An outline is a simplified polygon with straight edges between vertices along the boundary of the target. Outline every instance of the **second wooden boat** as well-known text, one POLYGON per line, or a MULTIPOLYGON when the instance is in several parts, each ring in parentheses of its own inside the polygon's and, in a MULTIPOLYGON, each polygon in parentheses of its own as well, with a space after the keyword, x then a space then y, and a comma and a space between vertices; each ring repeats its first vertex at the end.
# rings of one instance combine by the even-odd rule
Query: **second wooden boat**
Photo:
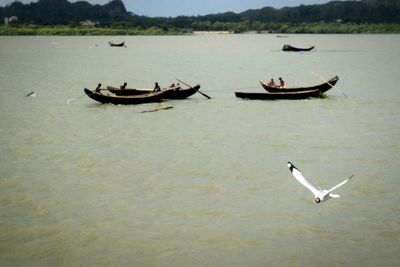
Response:
POLYGON ((338 76, 336 76, 324 83, 312 86, 306 87, 289 87, 285 88, 275 87, 268 86, 266 81, 264 81, 260 80, 260 83, 265 90, 272 93, 279 92, 296 92, 313 90, 317 89, 322 93, 324 93, 330 89, 337 83, 339 79, 338 76))

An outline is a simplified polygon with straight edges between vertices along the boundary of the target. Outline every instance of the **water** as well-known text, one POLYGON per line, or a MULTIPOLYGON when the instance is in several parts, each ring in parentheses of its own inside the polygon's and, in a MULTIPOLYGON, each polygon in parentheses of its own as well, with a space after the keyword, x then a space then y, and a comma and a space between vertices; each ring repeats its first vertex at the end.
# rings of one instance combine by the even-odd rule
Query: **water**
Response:
POLYGON ((131 37, 0 37, 0 266, 355 266, 399 266, 398 245, 400 241, 399 195, 400 127, 400 95, 397 83, 400 64, 400 35, 292 35, 284 39, 271 35, 221 35, 217 36, 131 37), (83 95, 83 87, 93 88, 100 82, 104 85, 119 85, 126 81, 130 86, 152 87, 157 80, 161 85, 172 84, 177 78, 191 84, 201 83, 201 91, 213 97, 210 101, 198 94, 186 100, 133 106, 100 105, 83 95), (296 101, 246 101, 234 98, 234 90, 262 92, 257 80, 283 77, 288 85, 310 85, 322 82, 311 71, 326 79, 339 75, 338 90, 328 90, 328 98, 296 101), (329 188, 354 173, 355 178, 337 191, 343 197, 318 205, 314 204, 311 193, 294 180, 287 169, 287 160, 292 162, 323 188, 329 188), (279 50, 285 42, 302 47, 314 44, 317 50, 309 53, 284 53, 279 50), (111 39, 126 42, 128 48, 109 48, 106 42, 111 39), (174 109, 148 113, 140 112, 168 106, 174 109), (36 97, 24 97, 31 91, 36 91, 36 97))

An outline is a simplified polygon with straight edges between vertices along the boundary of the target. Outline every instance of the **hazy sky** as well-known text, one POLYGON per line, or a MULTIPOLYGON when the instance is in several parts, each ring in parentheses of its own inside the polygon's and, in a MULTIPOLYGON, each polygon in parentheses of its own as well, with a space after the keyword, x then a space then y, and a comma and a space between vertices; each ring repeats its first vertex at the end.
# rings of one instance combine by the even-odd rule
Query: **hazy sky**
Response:
MULTIPOLYGON (((122 0, 127 10, 139 15, 152 16, 174 17, 180 15, 202 15, 225 12, 227 11, 240 12, 250 9, 255 9, 267 6, 270 6, 278 8, 285 6, 297 6, 303 4, 320 4, 329 2, 329 0, 122 0)), ((104 4, 110 1, 108 0, 89 0, 87 1, 93 4, 104 4)), ((3 6, 14 1, 15 0, 0 0, 0 5, 3 6)), ((18 0, 21 2, 28 3, 37 1, 27 0, 18 0)), ((76 2, 76 0, 70 0, 70 2, 76 2)))

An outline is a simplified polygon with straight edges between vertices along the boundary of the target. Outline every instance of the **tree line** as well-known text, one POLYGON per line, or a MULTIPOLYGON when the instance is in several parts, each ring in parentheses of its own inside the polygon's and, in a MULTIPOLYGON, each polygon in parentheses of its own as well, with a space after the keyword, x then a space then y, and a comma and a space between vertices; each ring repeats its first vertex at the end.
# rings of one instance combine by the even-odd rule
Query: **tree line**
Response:
MULTIPOLYGON (((134 32, 145 31, 152 28, 150 32, 167 33, 178 33, 196 31, 226 31, 238 33, 249 31, 291 33, 348 33, 367 32, 371 33, 400 32, 400 1, 396 0, 333 1, 320 5, 301 5, 297 7, 289 7, 278 9, 268 7, 236 13, 230 12, 201 16, 180 16, 173 18, 139 16, 127 11, 121 0, 113 0, 104 5, 92 5, 87 2, 81 1, 71 3, 66 0, 41 0, 27 4, 16 2, 0 8, 0 20, 4 21, 5 17, 17 16, 18 20, 13 22, 15 28, 34 29, 38 25, 50 28, 56 25, 65 29, 65 27, 79 29, 81 21, 91 20, 97 23, 95 28, 106 28, 134 32)), ((5 29, 1 29, 0 34, 4 33, 5 29)))

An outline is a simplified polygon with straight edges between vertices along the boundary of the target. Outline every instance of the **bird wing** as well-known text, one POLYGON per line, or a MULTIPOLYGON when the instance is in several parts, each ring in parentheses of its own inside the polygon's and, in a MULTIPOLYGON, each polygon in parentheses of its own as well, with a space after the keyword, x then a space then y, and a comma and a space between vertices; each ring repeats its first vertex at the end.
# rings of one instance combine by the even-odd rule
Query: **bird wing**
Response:
POLYGON ((322 190, 315 184, 307 178, 303 176, 303 175, 300 170, 295 167, 294 165, 289 162, 288 165, 289 168, 292 174, 296 179, 298 181, 304 186, 312 192, 315 196, 320 195, 322 194, 322 190))
POLYGON ((349 181, 354 175, 352 174, 351 176, 337 185, 328 190, 327 193, 330 193, 336 189, 340 187, 349 181))

